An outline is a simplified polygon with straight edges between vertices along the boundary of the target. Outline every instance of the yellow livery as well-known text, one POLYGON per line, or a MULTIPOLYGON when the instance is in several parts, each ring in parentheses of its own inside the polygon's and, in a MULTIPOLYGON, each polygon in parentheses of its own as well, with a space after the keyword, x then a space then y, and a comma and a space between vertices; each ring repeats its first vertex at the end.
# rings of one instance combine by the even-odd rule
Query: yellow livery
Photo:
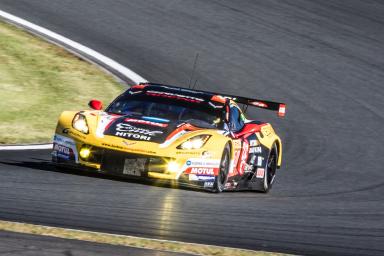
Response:
POLYGON ((239 105, 252 106, 277 111, 280 116, 285 115, 285 104, 214 93, 166 85, 146 83, 133 86, 114 100, 106 109, 102 111, 102 103, 93 99, 89 104, 92 110, 78 111, 65 111, 60 115, 55 134, 52 155, 52 161, 60 168, 75 168, 81 170, 91 170, 113 175, 173 181, 200 187, 209 191, 218 192, 225 190, 255 190, 267 192, 272 186, 277 170, 281 165, 282 157, 282 143, 270 124, 257 121, 248 120, 239 105))

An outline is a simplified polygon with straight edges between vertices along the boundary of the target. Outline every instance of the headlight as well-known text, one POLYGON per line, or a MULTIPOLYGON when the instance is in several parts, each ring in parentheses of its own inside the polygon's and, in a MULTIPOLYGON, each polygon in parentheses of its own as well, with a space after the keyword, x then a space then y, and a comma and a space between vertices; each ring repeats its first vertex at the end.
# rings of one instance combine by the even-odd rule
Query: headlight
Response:
POLYGON ((83 115, 79 113, 77 113, 74 118, 72 122, 72 124, 73 128, 85 134, 88 134, 89 132, 88 123, 87 125, 86 117, 83 115))
POLYGON ((167 165, 167 169, 169 172, 173 172, 173 173, 178 171, 179 169, 179 165, 178 163, 174 161, 170 161, 170 163, 169 161, 167 165))
POLYGON ((199 149, 203 147, 210 137, 210 135, 198 135, 184 142, 177 147, 177 149, 184 149, 188 150, 195 149, 199 149))

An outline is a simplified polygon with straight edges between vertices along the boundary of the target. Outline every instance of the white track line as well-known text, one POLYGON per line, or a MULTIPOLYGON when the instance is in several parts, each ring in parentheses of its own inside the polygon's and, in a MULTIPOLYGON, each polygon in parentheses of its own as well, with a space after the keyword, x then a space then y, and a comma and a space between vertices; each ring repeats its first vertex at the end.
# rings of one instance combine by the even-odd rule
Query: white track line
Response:
MULTIPOLYGON (((18 17, 4 11, 0 10, 0 17, 10 21, 16 24, 38 33, 48 38, 53 39, 58 42, 65 45, 77 50, 81 54, 90 56, 101 63, 120 73, 125 76, 130 80, 137 84, 143 82, 148 82, 148 81, 136 73, 124 66, 92 49, 85 46, 67 38, 47 29, 37 25, 18 17)), ((44 149, 51 148, 53 144, 46 144, 44 145, 34 145, 0 146, 0 150, 21 150, 40 149, 44 149)))
POLYGON ((53 145, 51 144, 42 144, 34 145, 36 144, 32 144, 30 145, 10 145, 0 146, 0 151, 5 150, 9 151, 14 150, 25 150, 42 149, 51 149, 53 145))
POLYGON ((17 24, 50 38, 52 38, 59 42, 69 46, 77 50, 86 55, 91 56, 102 63, 117 71, 125 76, 130 80, 137 84, 143 82, 148 82, 148 81, 136 73, 113 60, 85 46, 67 38, 47 29, 32 23, 8 13, 0 10, 0 16, 17 24))

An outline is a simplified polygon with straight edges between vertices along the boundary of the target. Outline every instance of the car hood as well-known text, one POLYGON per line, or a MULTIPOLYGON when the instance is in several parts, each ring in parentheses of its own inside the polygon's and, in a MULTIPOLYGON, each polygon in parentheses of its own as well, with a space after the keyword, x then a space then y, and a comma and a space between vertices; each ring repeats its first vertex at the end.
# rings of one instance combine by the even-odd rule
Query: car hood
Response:
POLYGON ((120 137, 125 139, 137 141, 142 141, 153 142, 161 144, 161 143, 165 142, 168 137, 177 130, 184 130, 179 128, 184 124, 179 124, 171 122, 168 120, 154 117, 142 116, 128 116, 112 115, 105 113, 100 116, 96 133, 98 137, 102 137, 105 135, 120 137))

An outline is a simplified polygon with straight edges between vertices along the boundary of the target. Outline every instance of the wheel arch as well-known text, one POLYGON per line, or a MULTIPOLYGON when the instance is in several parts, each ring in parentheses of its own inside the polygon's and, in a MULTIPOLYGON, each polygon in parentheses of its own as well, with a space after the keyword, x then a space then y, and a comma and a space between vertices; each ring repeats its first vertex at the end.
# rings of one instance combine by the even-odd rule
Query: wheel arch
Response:
POLYGON ((282 164, 282 144, 280 139, 276 139, 274 143, 275 144, 276 144, 278 155, 277 169, 278 168, 280 168, 282 164))

